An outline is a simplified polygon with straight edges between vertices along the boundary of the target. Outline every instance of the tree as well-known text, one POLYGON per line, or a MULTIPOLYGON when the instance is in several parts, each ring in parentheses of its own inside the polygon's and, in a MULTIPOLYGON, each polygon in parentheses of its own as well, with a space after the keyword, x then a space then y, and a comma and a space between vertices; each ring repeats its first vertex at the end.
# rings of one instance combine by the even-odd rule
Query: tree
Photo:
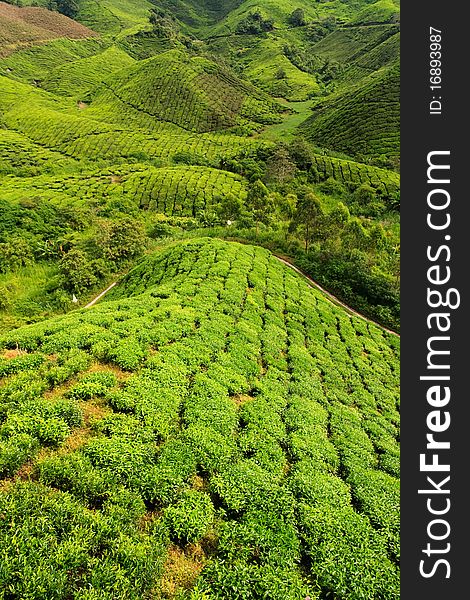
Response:
POLYGON ((296 165, 291 161, 291 156, 286 146, 279 144, 272 153, 266 164, 266 174, 268 180, 275 181, 282 183, 293 179, 296 171, 296 165))
POLYGON ((262 13, 258 10, 249 13, 237 26, 236 33, 241 34, 251 34, 253 35, 274 30, 274 23, 273 19, 264 17, 262 13))
POLYGON ((305 12, 302 8, 298 8, 293 11, 289 17, 289 22, 293 27, 305 26, 306 24, 305 12))
POLYGON ((303 171, 308 171, 313 168, 314 160, 314 156, 313 151, 311 147, 305 140, 297 137, 294 141, 289 144, 289 151, 291 158, 299 169, 303 171))
POLYGON ((260 180, 256 180, 249 188, 246 204, 248 210, 256 223, 256 235, 258 235, 259 225, 260 222, 267 223, 272 209, 272 201, 269 196, 269 192, 265 185, 260 180))
POLYGON ((5 273, 9 271, 14 271, 19 268, 33 264, 34 260, 33 253, 30 244, 25 240, 19 237, 15 237, 4 243, 0 243, 0 273, 5 273))
POLYGON ((284 234, 286 242, 288 239, 289 234, 291 231, 291 223, 296 211, 298 199, 297 195, 291 193, 286 195, 274 192, 271 196, 279 217, 279 225, 284 234))
POLYGON ((117 264, 121 263, 125 260, 137 257, 143 253, 145 246, 146 239, 145 230, 141 222, 129 217, 124 217, 114 221, 102 220, 96 240, 96 244, 101 251, 104 258, 117 264))
POLYGON ((70 18, 75 18, 79 10, 79 6, 77 0, 50 0, 47 7, 51 10, 54 10, 70 18))
POLYGON ((240 216, 243 209, 243 203, 241 199, 233 194, 230 193, 220 199, 216 206, 216 211, 221 221, 225 223, 228 221, 234 221, 238 220, 240 216))
POLYGON ((355 249, 363 251, 367 248, 368 240, 367 232, 363 226, 361 220, 356 217, 352 217, 345 226, 342 238, 342 243, 344 248, 349 251, 350 257, 355 249))
POLYGON ((354 200, 360 205, 364 207, 376 200, 376 193, 375 189, 370 186, 366 184, 362 184, 354 191, 353 196, 354 200))
POLYGON ((156 9, 152 9, 150 15, 149 20, 153 27, 153 32, 157 37, 165 39, 168 38, 173 38, 177 37, 178 32, 175 20, 168 16, 162 11, 156 9))
POLYGON ((75 293, 80 293, 96 284, 98 280, 94 272, 93 262, 89 260, 88 256, 80 249, 74 248, 67 253, 62 259, 60 263, 60 270, 64 283, 65 288, 75 293))
POLYGON ((319 233, 318 229, 321 223, 324 219, 324 214, 321 202, 317 196, 311 192, 307 192, 303 197, 298 200, 297 206, 293 220, 293 228, 297 228, 298 226, 302 226, 304 230, 305 251, 308 252, 310 243, 315 237, 319 237, 319 233))

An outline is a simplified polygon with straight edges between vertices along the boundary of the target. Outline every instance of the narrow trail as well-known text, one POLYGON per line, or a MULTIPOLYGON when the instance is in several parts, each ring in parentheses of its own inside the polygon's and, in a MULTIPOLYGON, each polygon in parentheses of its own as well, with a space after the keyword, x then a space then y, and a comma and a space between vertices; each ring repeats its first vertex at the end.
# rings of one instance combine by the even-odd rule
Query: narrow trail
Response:
POLYGON ((118 283, 115 281, 106 289, 97 296, 85 306, 83 307, 86 308, 90 308, 93 306, 118 283))
POLYGON ((378 327, 399 338, 400 334, 389 329, 358 312, 344 303, 331 293, 324 288, 308 275, 286 259, 273 253, 274 256, 281 262, 299 274, 306 279, 310 287, 319 289, 332 303, 340 306, 350 313, 378 327))

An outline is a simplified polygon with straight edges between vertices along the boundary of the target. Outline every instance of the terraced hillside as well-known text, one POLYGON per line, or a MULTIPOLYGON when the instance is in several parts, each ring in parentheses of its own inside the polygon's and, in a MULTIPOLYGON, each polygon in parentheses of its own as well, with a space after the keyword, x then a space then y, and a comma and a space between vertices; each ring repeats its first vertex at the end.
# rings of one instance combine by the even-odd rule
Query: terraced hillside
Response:
POLYGON ((174 245, 141 261, 98 306, 15 330, 1 337, 0 385, 0 546, 3 552, 0 585, 13 598, 140 599, 144 598, 235 599, 268 597, 274 600, 324 599, 398 599, 399 456, 398 339, 337 307, 263 248, 200 238, 174 245))
POLYGON ((62 38, 76 39, 92 37, 96 35, 92 30, 70 19, 66 16, 46 10, 40 7, 27 7, 23 8, 0 2, 0 58, 7 56, 22 47, 41 44, 53 39, 62 38))
POLYGON ((181 165, 169 167, 149 167, 145 165, 123 165, 105 170, 66 176, 57 176, 45 175, 32 178, 12 177, 5 180, 2 200, 10 202, 12 206, 21 202, 28 193, 34 198, 39 199, 47 195, 50 205, 69 206, 82 200, 85 206, 91 203, 96 207, 119 201, 127 203, 133 207, 160 213, 169 216, 196 216, 198 212, 212 205, 224 195, 235 194, 245 200, 247 193, 245 180, 236 174, 213 168, 181 165))
POLYGON ((253 128, 257 124, 268 124, 280 121, 283 108, 267 96, 210 61, 198 57, 190 59, 184 52, 172 50, 150 59, 142 61, 138 66, 123 70, 117 75, 103 84, 92 97, 92 107, 105 105, 108 109, 118 102, 115 112, 123 105, 141 113, 198 133, 228 129, 238 124, 253 128))
POLYGON ((333 147, 352 156, 378 156, 383 155, 395 158, 399 157, 399 123, 400 107, 397 92, 400 85, 400 77, 398 67, 379 72, 360 84, 346 90, 314 106, 313 115, 305 121, 301 128, 307 139, 314 140, 318 145, 333 147))
POLYGON ((211 234, 257 241, 290 256, 344 300, 389 327, 399 328, 399 204, 398 141, 399 5, 389 0, 321 3, 253 0, 81 0, 73 10, 76 22, 48 9, 47 0, 34 0, 41 7, 18 7, 2 3, 2 15, 10 15, 5 29, 13 46, 0 57, 0 172, 2 191, 1 219, 15 226, 0 228, 0 330, 70 309, 74 293, 84 303, 131 265, 133 259, 170 237, 193 235, 194 229, 212 227, 211 234), (94 237, 133 218, 137 233, 126 248, 104 251, 94 237), (52 37, 25 43, 17 25, 22 14, 23 34, 30 27, 48 27, 52 37), (322 206, 313 231, 303 200, 312 193, 322 206), (73 219, 66 206, 74 206, 81 218, 73 219))

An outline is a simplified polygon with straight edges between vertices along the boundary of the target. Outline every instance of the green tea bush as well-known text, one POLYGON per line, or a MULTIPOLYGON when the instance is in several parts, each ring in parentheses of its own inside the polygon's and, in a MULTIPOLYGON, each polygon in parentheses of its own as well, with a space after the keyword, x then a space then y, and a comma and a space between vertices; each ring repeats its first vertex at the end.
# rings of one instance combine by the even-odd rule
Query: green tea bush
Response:
POLYGON ((38 369, 38 367, 45 361, 45 357, 40 354, 33 353, 15 357, 11 359, 0 358, 0 377, 4 377, 10 375, 15 374, 21 371, 38 369))
POLYGON ((35 468, 41 483, 70 493, 93 507, 99 507, 110 494, 116 482, 112 476, 105 477, 101 472, 93 468, 90 461, 84 456, 78 453, 69 455, 48 458, 41 460, 35 468))
MULTIPOLYGON (((380 329, 334 305, 264 249, 208 238, 171 243, 167 248, 143 259, 97 306, 16 330, 0 337, 0 348, 31 348, 46 359, 35 368, 2 375, 0 387, 0 461, 2 477, 13 477, 26 462, 32 461, 31 478, 46 486, 35 498, 44 520, 45 535, 32 528, 20 552, 34 583, 59 597, 145 598, 151 589, 160 594, 160 566, 169 544, 194 544, 210 552, 209 559, 186 595, 190 598, 273 598, 278 600, 334 596, 345 600, 366 599, 397 600, 398 480, 393 477, 399 457, 398 342, 380 329), (79 523, 71 535, 59 535, 64 544, 56 551, 58 535, 49 532, 49 494, 74 507, 56 520, 79 523), (107 365, 118 349, 131 372, 118 377, 107 365), (49 536, 48 555, 42 552, 42 535, 49 536), (69 442, 57 452, 53 448, 72 432, 69 442), (37 456, 41 444, 52 446, 37 456), (99 396, 98 402, 81 402, 99 396)), ((19 597, 35 596, 17 580, 7 580, 19 597)), ((8 483, 0 495, 1 502, 12 487, 8 483)), ((9 528, 5 540, 14 538, 9 528)))
POLYGON ((320 597, 313 586, 306 585, 299 571, 290 569, 283 570, 277 566, 267 565, 248 564, 244 561, 238 560, 228 563, 222 561, 214 560, 206 567, 197 583, 191 599, 198 600, 213 596, 225 600, 238 600, 260 598, 266 597, 275 600, 296 600, 309 597, 313 600, 319 600, 320 597))
POLYGON ((310 460, 303 460, 295 464, 289 476, 289 487, 299 501, 314 507, 322 506, 327 507, 348 507, 351 503, 351 495, 349 486, 339 477, 318 471, 317 463, 310 460))
POLYGON ((372 523, 384 536, 388 543, 392 554, 398 562, 400 558, 400 520, 399 516, 400 496, 400 484, 399 480, 386 473, 377 470, 363 471, 358 470, 351 475, 348 480, 352 486, 353 494, 360 510, 369 517, 372 523))
POLYGON ((115 347, 109 349, 107 354, 110 360, 111 360, 120 367, 125 370, 130 371, 136 370, 146 356, 146 352, 138 342, 129 339, 120 341, 115 347))
POLYGON ((9 415, 5 421, 0 427, 0 438, 6 439, 15 438, 20 434, 27 434, 35 438, 45 445, 58 446, 66 439, 70 432, 70 428, 64 420, 54 417, 46 418, 33 414, 16 414, 14 413, 9 415))
POLYGON ((398 571, 388 558, 385 541, 371 526, 367 518, 358 514, 350 507, 336 507, 330 506, 326 510, 324 504, 314 508, 300 505, 300 522, 302 535, 310 562, 310 571, 316 578, 324 593, 332 593, 336 596, 358 600, 362 598, 378 598, 398 600, 399 596, 399 576, 398 571))
POLYGON ((181 493, 180 497, 175 502, 165 509, 164 518, 169 527, 170 535, 176 540, 180 542, 187 543, 195 542, 201 539, 207 532, 214 519, 214 508, 210 498, 207 494, 192 490, 188 490, 181 493))
POLYGON ((16 470, 20 468, 23 464, 33 457, 39 448, 39 443, 37 439, 26 433, 21 433, 16 435, 14 439, 0 440, 0 476, 5 477, 12 476, 16 470))
POLYGON ((76 597, 80 590, 93 589, 94 598, 111 597, 121 600, 138 600, 151 588, 162 567, 165 556, 165 538, 158 526, 145 537, 136 524, 123 532, 120 521, 112 521, 110 517, 88 510, 68 493, 54 491, 42 485, 23 483, 14 486, 7 492, 0 494, 0 514, 8 516, 0 521, 0 544, 4 551, 0 581, 1 589, 12 589, 17 598, 55 598, 76 597), (16 545, 6 543, 14 533, 16 545))
POLYGON ((283 488, 270 472, 266 471, 252 460, 248 459, 233 465, 213 477, 210 485, 211 491, 217 495, 225 508, 232 514, 242 514, 250 508, 269 511, 273 513, 287 517, 293 514, 293 508, 294 504, 293 497, 287 489, 283 488))
POLYGON ((67 396, 73 400, 88 400, 96 396, 104 396, 108 391, 108 390, 116 385, 117 381, 116 375, 111 372, 102 371, 86 375, 75 385, 67 392, 67 396))

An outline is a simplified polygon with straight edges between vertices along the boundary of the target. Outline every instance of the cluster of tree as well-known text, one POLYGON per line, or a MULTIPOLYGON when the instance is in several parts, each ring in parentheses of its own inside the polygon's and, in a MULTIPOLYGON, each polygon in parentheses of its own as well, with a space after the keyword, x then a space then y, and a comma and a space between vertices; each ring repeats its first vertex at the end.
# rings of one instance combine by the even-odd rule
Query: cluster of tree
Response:
POLYGON ((236 30, 236 34, 251 34, 255 35, 271 31, 274 29, 274 21, 272 18, 266 17, 258 10, 251 12, 242 20, 238 24, 236 30))
POLYGON ((93 235, 82 239, 63 254, 60 263, 60 283, 62 287, 72 292, 81 293, 92 287, 128 262, 143 254, 147 243, 147 237, 144 225, 138 220, 127 215, 115 216, 111 219, 99 219, 95 224, 93 235))
POLYGON ((42 198, 28 198, 15 203, 0 200, 0 273, 14 272, 21 268, 33 265, 42 261, 59 263, 59 275, 48 285, 49 292, 55 292, 61 288, 74 293, 82 293, 144 252, 148 240, 144 224, 138 216, 129 214, 129 209, 123 200, 112 203, 108 206, 102 207, 101 214, 97 216, 92 210, 80 205, 70 206, 48 202, 42 198))
POLYGON ((52 11, 58 12, 68 17, 73 19, 77 16, 79 9, 79 5, 78 0, 48 0, 47 8, 52 11))
POLYGON ((305 12, 302 8, 296 8, 290 15, 288 20, 289 24, 293 26, 294 27, 298 27, 305 26, 307 23, 306 19, 305 12))
POLYGON ((177 37, 179 32, 179 28, 176 20, 170 15, 161 10, 155 8, 151 10, 149 20, 152 25, 153 32, 157 37, 165 39, 173 39, 177 37))
POLYGON ((305 29, 305 33, 306 39, 314 43, 319 41, 335 30, 337 27, 337 22, 335 16, 328 16, 322 18, 318 21, 308 23, 305 29))

